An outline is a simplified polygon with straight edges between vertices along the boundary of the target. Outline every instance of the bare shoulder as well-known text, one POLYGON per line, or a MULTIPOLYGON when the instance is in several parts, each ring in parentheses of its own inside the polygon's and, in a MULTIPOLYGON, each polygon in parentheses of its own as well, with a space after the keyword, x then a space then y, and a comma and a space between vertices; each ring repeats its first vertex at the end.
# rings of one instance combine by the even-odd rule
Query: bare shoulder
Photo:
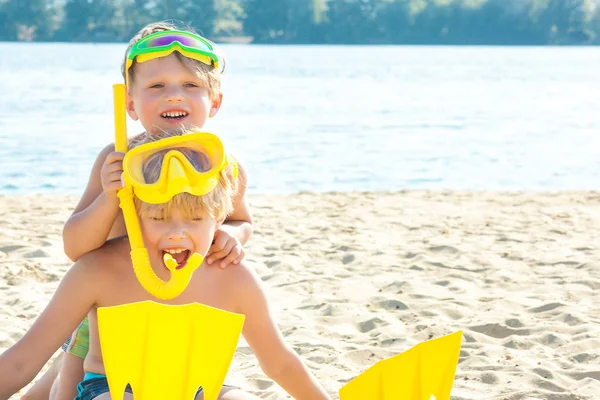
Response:
MULTIPOLYGON (((89 184, 93 183, 96 180, 99 185, 100 176, 99 178, 101 168, 105 161, 107 157, 115 148, 113 143, 110 143, 103 148, 98 154, 92 168, 92 173, 90 177, 90 181, 89 184)), ((89 185, 86 190, 86 191, 90 189, 89 185)))
POLYGON ((87 274, 93 275, 98 278, 107 277, 112 273, 117 273, 121 270, 123 266, 130 264, 130 246, 126 237, 122 236, 109 240, 101 247, 85 254, 75 263, 75 267, 85 270, 87 274))
POLYGON ((227 281, 230 286, 236 286, 239 290, 239 286, 248 285, 259 285, 261 281, 260 277, 258 275, 252 266, 246 262, 243 261, 239 264, 231 264, 222 270, 223 274, 223 278, 227 281))
POLYGON ((109 255, 98 249, 84 254, 75 262, 63 279, 63 282, 69 282, 73 285, 77 286, 79 290, 82 290, 88 293, 97 293, 109 283, 107 270, 103 266, 109 263, 109 255))
POLYGON ((247 172, 246 168, 241 160, 233 154, 229 153, 228 155, 233 159, 237 165, 238 171, 238 183, 239 185, 243 185, 245 188, 247 181, 247 172))
POLYGON ((115 150, 114 143, 110 143, 103 148, 98 154, 95 161, 92 169, 92 173, 89 181, 98 180, 99 184, 99 179, 100 171, 108 155, 115 150))
POLYGON ((256 300, 264 298, 265 294, 263 285, 260 277, 250 263, 241 262, 240 264, 234 265, 230 265, 221 271, 221 286, 229 298, 234 300, 235 306, 238 312, 244 313, 246 309, 254 304, 256 300))
POLYGON ((97 158, 103 162, 106 158, 111 152, 115 151, 115 147, 114 143, 110 143, 103 148, 101 150, 99 153, 97 158))

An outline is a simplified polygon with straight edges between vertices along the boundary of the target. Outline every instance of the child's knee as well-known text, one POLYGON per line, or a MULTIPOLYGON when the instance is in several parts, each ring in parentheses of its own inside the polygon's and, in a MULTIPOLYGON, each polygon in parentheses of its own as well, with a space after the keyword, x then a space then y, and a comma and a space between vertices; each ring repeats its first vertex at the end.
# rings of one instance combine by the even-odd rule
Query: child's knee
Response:
POLYGON ((84 376, 83 363, 84 360, 70 353, 64 353, 58 376, 55 381, 52 390, 50 400, 69 399, 73 399, 77 394, 76 388, 78 383, 82 381, 84 376))

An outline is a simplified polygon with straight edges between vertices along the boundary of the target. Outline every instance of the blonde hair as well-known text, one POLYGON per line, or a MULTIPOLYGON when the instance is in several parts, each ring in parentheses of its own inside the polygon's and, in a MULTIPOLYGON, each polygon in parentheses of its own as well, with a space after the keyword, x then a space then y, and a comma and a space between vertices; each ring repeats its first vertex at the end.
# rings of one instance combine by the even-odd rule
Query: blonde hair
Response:
MULTIPOLYGON (((219 68, 214 67, 193 59, 188 58, 176 51, 174 53, 179 61, 189 70, 205 83, 210 95, 211 99, 215 99, 220 92, 220 80, 226 64, 225 58, 222 53, 215 47, 215 49, 219 57, 219 68)), ((166 21, 162 21, 149 24, 144 27, 133 36, 128 45, 121 68, 122 76, 126 82, 126 73, 128 73, 129 82, 134 82, 135 68, 138 63, 135 59, 128 72, 126 71, 127 55, 134 44, 143 38, 153 33, 174 30, 180 30, 192 33, 197 34, 194 30, 188 27, 183 28, 166 21)))
MULTIPOLYGON (((232 199, 238 190, 237 179, 234 175, 235 166, 230 164, 222 169, 219 174, 219 181, 213 190, 201 196, 197 196, 187 193, 176 194, 168 203, 156 204, 146 203, 135 197, 135 203, 138 214, 142 217, 150 215, 168 217, 174 208, 180 210, 188 217, 192 217, 200 212, 205 212, 217 220, 225 219, 233 210, 232 199)), ((205 171, 210 168, 209 161, 205 155, 188 148, 173 148, 155 153, 146 160, 142 168, 143 175, 146 182, 156 182, 159 178, 162 168, 164 157, 168 151, 175 150, 180 151, 198 171, 205 171)), ((136 145, 144 144, 139 141, 136 145)))

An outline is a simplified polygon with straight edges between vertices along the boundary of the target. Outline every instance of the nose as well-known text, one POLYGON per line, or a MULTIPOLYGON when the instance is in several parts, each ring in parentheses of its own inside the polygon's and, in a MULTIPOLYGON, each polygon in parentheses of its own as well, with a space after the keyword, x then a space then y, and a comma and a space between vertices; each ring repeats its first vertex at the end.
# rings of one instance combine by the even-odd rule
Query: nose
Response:
POLYGON ((171 103, 176 102, 180 102, 184 100, 182 88, 177 85, 171 85, 166 92, 165 97, 166 101, 171 103))
POLYGON ((172 223, 171 227, 170 228, 167 233, 167 239, 176 241, 181 239, 185 239, 187 236, 187 230, 184 223, 172 223))

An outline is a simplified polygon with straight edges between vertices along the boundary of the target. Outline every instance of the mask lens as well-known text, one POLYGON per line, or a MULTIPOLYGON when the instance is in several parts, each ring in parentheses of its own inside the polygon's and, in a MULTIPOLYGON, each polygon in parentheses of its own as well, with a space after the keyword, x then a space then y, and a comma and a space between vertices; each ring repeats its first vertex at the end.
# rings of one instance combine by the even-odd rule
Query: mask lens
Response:
POLYGON ((206 44, 200 40, 196 38, 189 36, 178 34, 167 34, 155 37, 144 43, 139 47, 148 48, 167 46, 175 42, 179 42, 181 45, 198 49, 202 50, 206 50, 207 48, 206 44))

